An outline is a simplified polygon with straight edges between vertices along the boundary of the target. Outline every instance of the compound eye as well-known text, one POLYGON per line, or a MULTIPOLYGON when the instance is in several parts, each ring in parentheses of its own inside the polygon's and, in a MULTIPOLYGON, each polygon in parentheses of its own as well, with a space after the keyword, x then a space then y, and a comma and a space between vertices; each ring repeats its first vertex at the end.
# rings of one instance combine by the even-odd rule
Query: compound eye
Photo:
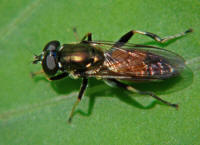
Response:
POLYGON ((48 75, 52 75, 56 74, 56 73, 58 70, 57 58, 55 56, 51 55, 46 55, 42 61, 42 65, 44 72, 48 75))
POLYGON ((52 41, 51 41, 47 44, 46 45, 43 50, 44 51, 54 51, 58 49, 60 45, 60 42, 56 40, 52 41))

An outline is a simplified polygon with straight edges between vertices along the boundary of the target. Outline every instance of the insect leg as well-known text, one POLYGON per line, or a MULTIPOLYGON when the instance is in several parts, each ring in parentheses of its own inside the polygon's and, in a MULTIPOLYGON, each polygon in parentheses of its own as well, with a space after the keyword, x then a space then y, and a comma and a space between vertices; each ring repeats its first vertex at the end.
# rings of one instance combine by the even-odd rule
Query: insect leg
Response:
POLYGON ((187 31, 171 36, 170 36, 163 38, 162 38, 155 34, 149 32, 145 32, 137 30, 132 30, 127 33, 120 38, 116 43, 114 46, 123 46, 127 41, 128 43, 128 41, 133 35, 137 33, 140 34, 145 35, 149 37, 150 37, 156 41, 161 42, 159 43, 163 43, 169 40, 180 37, 186 35, 186 34, 191 32, 193 31, 192 29, 188 29, 187 31))
POLYGON ((35 77, 36 75, 43 74, 45 72, 43 70, 36 72, 32 72, 30 73, 31 77, 35 77))
POLYGON ((129 31, 129 32, 125 34, 115 43, 114 47, 118 47, 122 46, 126 43, 127 43, 130 38, 134 35, 134 32, 133 31, 129 31))
POLYGON ((118 81, 119 80, 113 79, 107 79, 107 80, 118 87, 119 87, 132 92, 137 93, 144 95, 148 95, 151 96, 156 99, 165 104, 169 106, 174 107, 177 109, 178 108, 178 104, 173 104, 162 99, 154 94, 155 93, 149 92, 143 92, 136 89, 131 86, 128 85, 118 81))
POLYGON ((88 32, 90 33, 88 33, 82 38, 81 42, 83 42, 87 37, 88 39, 88 41, 92 41, 92 33, 88 32))
POLYGON ((149 32, 145 32, 137 30, 133 30, 133 33, 137 33, 140 34, 145 35, 152 38, 153 39, 158 42, 163 43, 170 40, 183 36, 193 31, 192 29, 190 29, 186 30, 186 31, 175 35, 162 38, 155 34, 149 32))
MULTIPOLYGON (((88 39, 88 41, 92 41, 92 32, 91 34, 90 32, 86 34, 81 40, 81 42, 85 40, 87 37, 88 39)), ((79 37, 77 33, 77 29, 75 28, 73 28, 74 35, 77 41, 80 41, 79 37)))
POLYGON ((56 76, 50 77, 49 80, 59 80, 63 78, 68 76, 69 74, 67 72, 63 72, 65 73, 62 73, 56 76))
POLYGON ((77 30, 74 26, 73 31, 74 35, 77 41, 80 41, 77 31, 77 30))
POLYGON ((74 104, 71 112, 68 120, 69 124, 71 122, 73 115, 74 112, 77 106, 81 100, 82 97, 86 89, 88 83, 88 79, 84 77, 82 83, 81 90, 80 88, 79 94, 77 100, 74 104))

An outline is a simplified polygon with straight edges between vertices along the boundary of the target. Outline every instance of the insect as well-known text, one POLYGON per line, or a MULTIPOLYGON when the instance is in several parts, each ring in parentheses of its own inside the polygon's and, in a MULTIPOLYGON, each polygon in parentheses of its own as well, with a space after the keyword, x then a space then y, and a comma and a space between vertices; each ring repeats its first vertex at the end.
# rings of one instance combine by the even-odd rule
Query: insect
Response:
POLYGON ((124 83, 120 80, 133 81, 145 81, 164 80, 173 77, 178 76, 185 67, 184 59, 179 55, 167 50, 152 46, 147 45, 143 45, 133 44, 127 43, 130 38, 135 34, 141 34, 149 37, 153 39, 158 42, 163 43, 172 39, 180 37, 192 32, 192 28, 182 33, 172 36, 162 38, 155 34, 149 32, 145 32, 136 30, 132 30, 127 33, 120 38, 117 42, 96 41, 92 41, 92 33, 87 33, 79 43, 73 44, 66 44, 60 45, 60 42, 56 40, 48 42, 40 55, 36 55, 33 64, 40 62, 43 68, 42 72, 46 74, 49 80, 58 80, 68 76, 69 74, 73 76, 82 78, 82 84, 78 96, 77 100, 73 106, 71 113, 69 117, 69 122, 71 122, 73 114, 83 95, 86 89, 88 82, 88 78, 92 77, 96 77, 101 78, 106 81, 115 85, 116 86, 132 92, 151 96, 156 99, 165 104, 172 107, 178 108, 178 104, 174 104, 164 100, 157 96, 152 92, 143 92, 136 89, 131 86, 124 83), (103 52, 102 47, 106 47, 105 46, 111 48, 103 52))

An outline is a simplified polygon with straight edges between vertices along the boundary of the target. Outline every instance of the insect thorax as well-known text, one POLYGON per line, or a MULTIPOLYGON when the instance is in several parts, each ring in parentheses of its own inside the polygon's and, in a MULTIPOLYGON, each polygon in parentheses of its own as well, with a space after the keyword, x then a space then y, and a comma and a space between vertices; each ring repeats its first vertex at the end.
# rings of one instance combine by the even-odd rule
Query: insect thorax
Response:
POLYGON ((94 47, 84 43, 79 43, 81 44, 64 44, 62 49, 60 51, 60 58, 59 60, 64 69, 68 71, 81 72, 92 69, 96 68, 104 62, 104 58, 103 51, 99 50, 94 47))

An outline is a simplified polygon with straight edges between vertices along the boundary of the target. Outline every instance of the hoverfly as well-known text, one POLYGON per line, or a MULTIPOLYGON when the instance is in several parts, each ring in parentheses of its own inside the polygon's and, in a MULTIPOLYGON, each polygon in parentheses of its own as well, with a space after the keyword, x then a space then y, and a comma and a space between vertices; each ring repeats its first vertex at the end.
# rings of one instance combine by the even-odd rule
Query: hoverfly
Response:
POLYGON ((49 80, 58 80, 68 76, 69 74, 78 77, 82 78, 82 84, 78 96, 77 100, 73 106, 71 113, 69 117, 69 123, 71 120, 76 107, 80 101, 86 89, 88 82, 88 78, 93 77, 103 78, 102 79, 119 87, 132 92, 151 96, 156 99, 165 104, 172 107, 178 108, 178 105, 169 102, 162 99, 151 92, 143 92, 136 89, 131 86, 124 83, 120 80, 133 81, 145 81, 164 80, 173 77, 178 76, 185 67, 184 59, 180 56, 168 50, 162 49, 154 46, 133 44, 127 43, 130 38, 135 34, 141 34, 149 37, 153 39, 158 42, 163 43, 169 40, 180 37, 189 33, 192 32, 192 28, 182 33, 172 36, 162 38, 155 34, 149 32, 145 32, 136 30, 132 30, 124 35, 115 43, 102 41, 92 41, 92 34, 90 33, 86 34, 80 42, 75 44, 66 44, 60 45, 60 42, 56 40, 48 42, 40 55, 36 55, 33 64, 40 62, 42 66, 43 70, 42 71, 47 75, 49 80), (106 51, 101 50, 105 46, 111 48, 106 51))

